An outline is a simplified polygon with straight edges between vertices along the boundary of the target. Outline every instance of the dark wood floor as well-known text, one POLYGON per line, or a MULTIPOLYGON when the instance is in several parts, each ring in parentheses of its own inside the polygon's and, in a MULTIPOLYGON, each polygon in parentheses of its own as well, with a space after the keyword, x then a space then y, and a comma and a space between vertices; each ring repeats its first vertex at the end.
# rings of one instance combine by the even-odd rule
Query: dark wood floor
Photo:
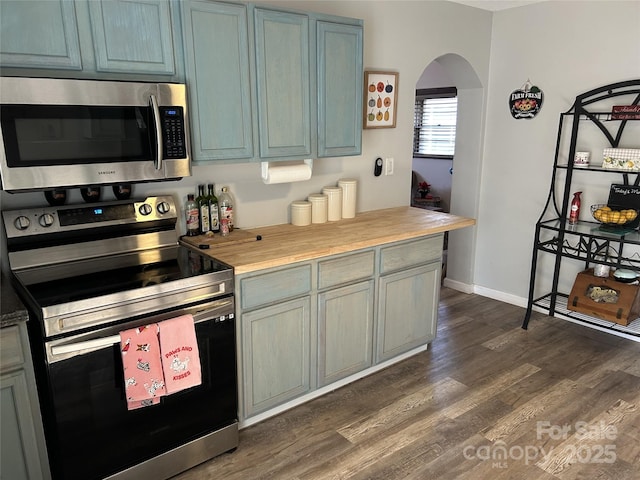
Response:
POLYGON ((640 479, 640 344, 535 313, 526 332, 520 328, 525 310, 479 296, 443 289, 437 338, 429 350, 329 394, 241 431, 238 451, 223 455, 174 478, 178 480, 223 479, 227 480, 270 479, 304 480, 313 479, 395 480, 460 479, 609 479, 613 480, 640 479))

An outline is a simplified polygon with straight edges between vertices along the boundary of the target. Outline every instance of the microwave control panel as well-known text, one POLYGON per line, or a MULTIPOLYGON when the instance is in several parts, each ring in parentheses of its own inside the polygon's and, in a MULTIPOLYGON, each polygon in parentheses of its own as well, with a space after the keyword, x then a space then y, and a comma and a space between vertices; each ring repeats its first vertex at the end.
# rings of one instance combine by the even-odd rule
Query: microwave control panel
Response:
POLYGON ((164 152, 163 159, 177 159, 186 158, 186 143, 184 123, 184 113, 182 107, 160 107, 160 111, 162 123, 163 132, 164 152))

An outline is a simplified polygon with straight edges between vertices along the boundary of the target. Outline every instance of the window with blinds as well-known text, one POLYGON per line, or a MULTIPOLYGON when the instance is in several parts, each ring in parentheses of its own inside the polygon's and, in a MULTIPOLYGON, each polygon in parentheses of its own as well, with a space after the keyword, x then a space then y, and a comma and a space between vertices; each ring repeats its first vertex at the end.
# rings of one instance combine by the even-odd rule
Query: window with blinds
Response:
POLYGON ((455 147, 457 108, 457 90, 454 86, 450 88, 423 89, 416 90, 414 124, 414 136, 413 153, 414 157, 453 158, 455 147))

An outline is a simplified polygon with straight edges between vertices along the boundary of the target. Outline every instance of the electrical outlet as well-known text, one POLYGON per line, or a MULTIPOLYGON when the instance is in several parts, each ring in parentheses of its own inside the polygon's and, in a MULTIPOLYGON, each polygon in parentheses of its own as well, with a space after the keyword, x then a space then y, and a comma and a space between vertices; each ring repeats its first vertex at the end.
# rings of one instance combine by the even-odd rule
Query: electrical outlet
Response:
POLYGON ((385 175, 393 175, 394 173, 394 158, 390 157, 392 158, 386 158, 385 161, 385 175))

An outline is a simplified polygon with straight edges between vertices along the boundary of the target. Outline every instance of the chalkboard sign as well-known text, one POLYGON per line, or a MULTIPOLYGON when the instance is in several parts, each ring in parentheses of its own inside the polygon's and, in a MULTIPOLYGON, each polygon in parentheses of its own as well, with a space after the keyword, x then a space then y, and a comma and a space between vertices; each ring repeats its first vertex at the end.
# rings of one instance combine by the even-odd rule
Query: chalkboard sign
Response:
MULTIPOLYGON (((632 208, 640 210, 640 186, 619 184, 612 184, 610 188, 609 198, 607 204, 613 206, 619 206, 628 208, 632 208)), ((624 227, 631 228, 636 228, 640 223, 640 215, 634 221, 624 227)))

